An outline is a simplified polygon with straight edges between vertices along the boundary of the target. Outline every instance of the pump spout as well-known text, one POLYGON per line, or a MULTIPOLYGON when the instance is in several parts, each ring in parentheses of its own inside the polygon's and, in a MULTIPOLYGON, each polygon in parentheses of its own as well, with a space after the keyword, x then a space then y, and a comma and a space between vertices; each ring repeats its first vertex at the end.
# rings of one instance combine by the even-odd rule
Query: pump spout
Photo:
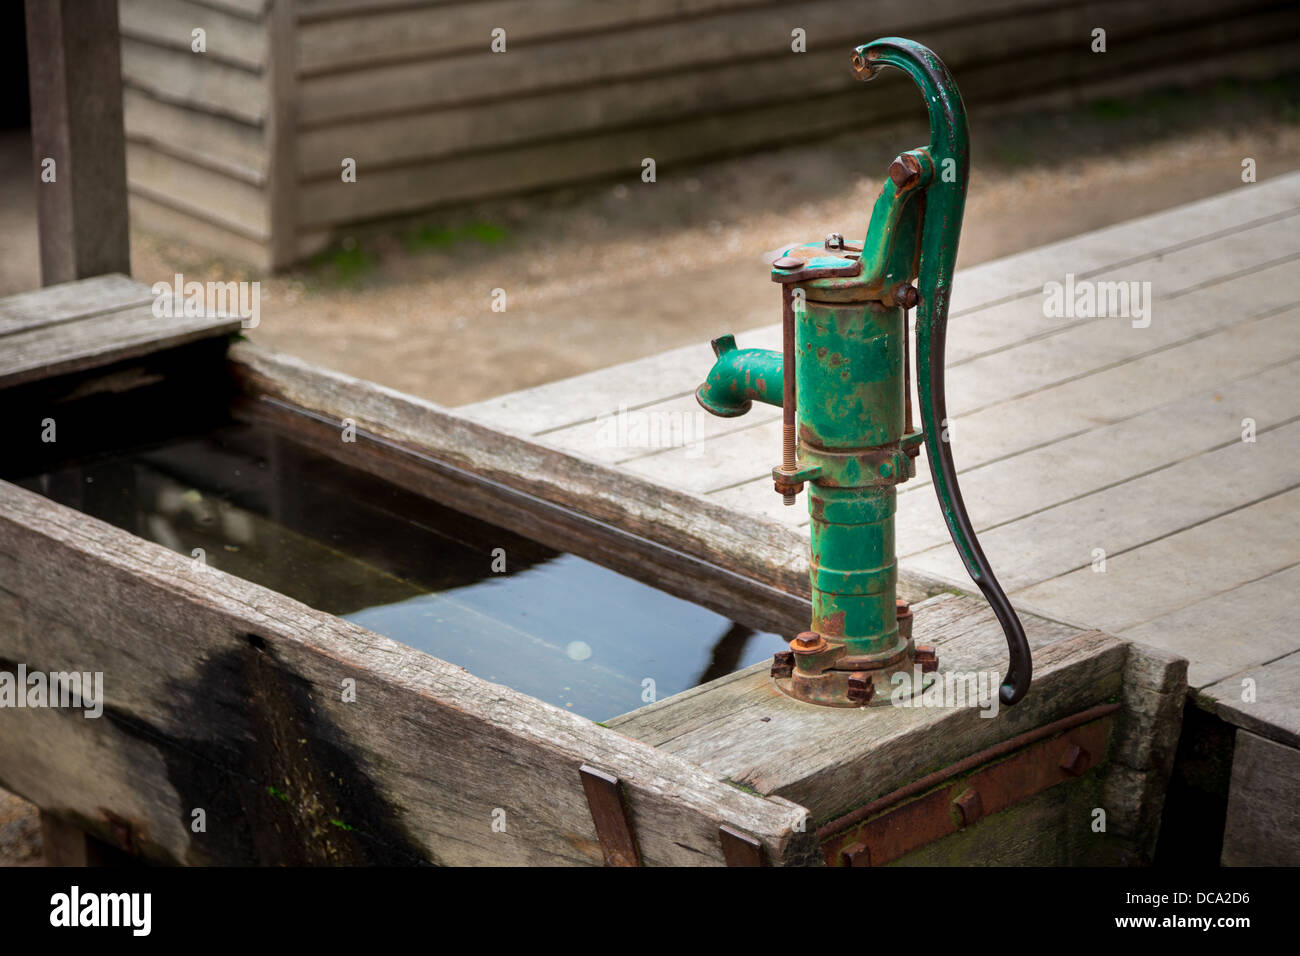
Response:
POLYGON ((708 412, 721 417, 737 417, 749 411, 754 400, 780 408, 783 400, 783 357, 781 352, 764 349, 738 349, 733 335, 728 334, 715 339, 711 343, 717 360, 704 382, 696 391, 697 402, 708 412))

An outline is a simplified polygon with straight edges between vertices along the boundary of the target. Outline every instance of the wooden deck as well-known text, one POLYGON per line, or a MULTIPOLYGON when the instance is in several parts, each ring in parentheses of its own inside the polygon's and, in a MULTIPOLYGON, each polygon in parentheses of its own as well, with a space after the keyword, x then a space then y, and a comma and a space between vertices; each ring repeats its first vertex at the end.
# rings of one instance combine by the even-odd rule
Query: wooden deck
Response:
MULTIPOLYGON (((1197 699, 1229 721, 1295 747, 1300 738, 1300 485, 1300 175, 1292 174, 966 270, 956 277, 947 372, 953 443, 966 501, 992 564, 1019 607, 1122 636, 1186 656, 1197 699), (1151 282, 1151 322, 1143 329, 1128 318, 1055 318, 1044 314, 1044 282, 1065 282, 1067 272, 1078 280, 1151 282), (1246 677, 1255 679, 1256 701, 1241 701, 1246 677), (1255 420, 1256 441, 1243 441, 1243 419, 1255 420)), ((757 317, 740 315, 701 325, 699 344, 458 409, 476 420, 517 431, 723 505, 742 523, 751 514, 806 526, 805 507, 783 508, 767 477, 779 454, 779 410, 761 406, 739 419, 714 419, 697 408, 692 391, 713 363, 707 340, 738 328, 740 346, 779 348, 779 325, 752 328, 757 317)), ((899 489, 898 538, 903 572, 970 586, 931 490, 923 456, 916 479, 899 489)))
POLYGON ((242 323, 238 317, 184 316, 155 316, 152 306, 154 299, 149 287, 120 274, 107 274, 0 299, 0 389, 101 366, 238 330, 242 323))

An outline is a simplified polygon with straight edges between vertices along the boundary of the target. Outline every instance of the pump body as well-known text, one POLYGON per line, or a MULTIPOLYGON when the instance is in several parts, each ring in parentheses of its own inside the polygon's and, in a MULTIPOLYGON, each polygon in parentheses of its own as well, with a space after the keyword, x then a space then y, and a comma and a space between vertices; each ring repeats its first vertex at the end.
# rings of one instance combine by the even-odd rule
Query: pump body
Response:
POLYGON ((773 663, 773 676, 781 690, 803 701, 836 706, 880 705, 921 691, 938 664, 934 649, 912 644, 910 608, 898 600, 894 521, 897 485, 915 476, 915 460, 924 443, 933 481, 954 541, 972 577, 989 600, 1007 636, 1011 661, 1000 693, 1004 704, 1015 704, 1028 688, 1031 665, 1022 627, 982 553, 961 499, 946 430, 943 355, 949 297, 969 167, 965 112, 951 75, 931 51, 906 39, 886 38, 857 48, 852 61, 855 74, 868 80, 886 65, 909 73, 927 98, 932 138, 929 146, 904 152, 892 163, 862 243, 845 241, 839 234, 785 249, 773 263, 771 277, 782 289, 784 350, 738 349, 731 335, 713 340, 717 362, 696 394, 703 408, 722 417, 744 414, 755 400, 782 407, 785 415, 781 464, 773 470, 774 488, 791 505, 806 484, 811 525, 811 623, 773 663), (911 404, 911 355, 907 309, 918 308, 916 362, 921 425, 914 425, 911 404))

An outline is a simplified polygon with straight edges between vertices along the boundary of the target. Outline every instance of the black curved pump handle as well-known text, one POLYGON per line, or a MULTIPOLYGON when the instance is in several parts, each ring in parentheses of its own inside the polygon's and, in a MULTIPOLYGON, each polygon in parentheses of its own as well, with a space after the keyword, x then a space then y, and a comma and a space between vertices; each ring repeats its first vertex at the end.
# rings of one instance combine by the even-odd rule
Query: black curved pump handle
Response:
POLYGON ((856 48, 852 67, 859 79, 870 80, 887 64, 906 72, 920 89, 926 101, 931 131, 930 150, 934 171, 926 190, 918 284, 920 295, 917 317, 917 363, 919 400, 926 447, 935 489, 954 543, 970 575, 988 601, 1004 631, 1009 650, 1009 667, 999 692, 1002 704, 1013 705, 1024 697, 1032 678, 1032 658, 1021 622, 982 551, 961 496, 949 441, 945 437, 947 418, 944 371, 947 318, 969 172, 969 134, 964 105, 954 81, 943 62, 928 48, 907 39, 888 37, 856 48))

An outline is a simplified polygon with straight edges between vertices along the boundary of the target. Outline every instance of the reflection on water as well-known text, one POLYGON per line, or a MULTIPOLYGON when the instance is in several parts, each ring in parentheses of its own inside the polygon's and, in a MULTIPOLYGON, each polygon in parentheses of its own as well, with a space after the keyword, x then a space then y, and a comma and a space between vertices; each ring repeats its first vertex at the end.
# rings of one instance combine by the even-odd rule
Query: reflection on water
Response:
POLYGON ((765 659, 786 645, 777 635, 761 633, 576 556, 547 549, 516 533, 479 521, 342 466, 270 432, 234 424, 202 437, 58 468, 17 483, 153 541, 466 668, 470 672, 600 721, 765 659))

